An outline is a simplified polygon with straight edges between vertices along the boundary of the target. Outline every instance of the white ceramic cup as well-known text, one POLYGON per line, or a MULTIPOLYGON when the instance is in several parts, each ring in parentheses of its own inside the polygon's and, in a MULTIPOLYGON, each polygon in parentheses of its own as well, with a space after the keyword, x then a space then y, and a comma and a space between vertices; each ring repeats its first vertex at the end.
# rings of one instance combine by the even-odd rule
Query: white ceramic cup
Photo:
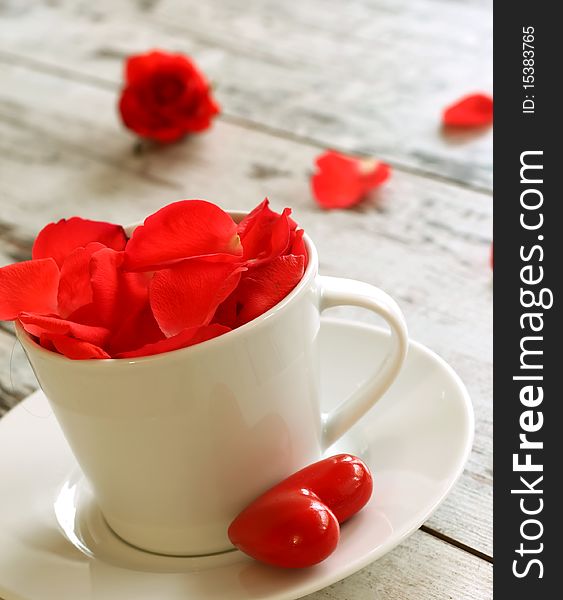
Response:
MULTIPOLYGON (((167 353, 135 359, 72 360, 39 347, 19 325, 16 331, 51 407, 110 527, 123 539, 142 549, 168 555, 203 555, 231 549, 226 528, 241 509, 264 490, 305 465, 319 459, 322 452, 352 426, 379 399, 398 374, 406 354, 409 339, 403 316, 394 300, 376 287, 353 280, 319 276, 317 252, 309 237, 305 236, 309 260, 303 279, 292 292, 268 312, 237 329, 204 343, 167 353), (385 319, 391 329, 387 359, 373 377, 328 415, 321 412, 317 343, 322 310, 341 304, 368 308, 385 319)), ((244 214, 232 212, 237 221, 244 214)))

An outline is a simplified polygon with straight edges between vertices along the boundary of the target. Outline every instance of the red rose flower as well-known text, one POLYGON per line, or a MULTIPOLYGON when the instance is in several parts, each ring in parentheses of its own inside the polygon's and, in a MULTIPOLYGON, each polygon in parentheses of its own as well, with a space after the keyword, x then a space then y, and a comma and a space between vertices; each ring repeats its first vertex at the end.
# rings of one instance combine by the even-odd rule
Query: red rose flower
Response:
POLYGON ((319 205, 324 209, 343 208, 348 208, 357 204, 367 195, 369 191, 379 186, 389 178, 392 169, 386 164, 373 159, 362 159, 344 155, 334 151, 327 151, 314 160, 318 170, 311 179, 311 183, 313 195, 319 205))
POLYGON ((128 240, 122 226, 75 217, 47 225, 38 235, 32 251, 32 260, 0 268, 0 319, 15 320, 43 347, 72 359, 130 358, 175 350, 208 340, 243 324, 270 309, 294 288, 302 277, 307 259, 303 232, 291 218, 289 208, 280 214, 271 210, 266 199, 238 225, 218 206, 202 200, 183 200, 166 206, 147 218, 128 240))
POLYGON ((479 93, 466 96, 446 108, 443 114, 443 122, 446 127, 458 127, 467 128, 487 126, 493 123, 493 100, 491 96, 479 93))
POLYGON ((210 91, 208 83, 203 75, 189 58, 180 54, 170 54, 155 50, 145 54, 128 57, 126 64, 125 84, 119 103, 120 114, 126 127, 143 137, 166 143, 176 141, 188 133, 197 132, 207 129, 210 125, 212 119, 220 110, 210 91))

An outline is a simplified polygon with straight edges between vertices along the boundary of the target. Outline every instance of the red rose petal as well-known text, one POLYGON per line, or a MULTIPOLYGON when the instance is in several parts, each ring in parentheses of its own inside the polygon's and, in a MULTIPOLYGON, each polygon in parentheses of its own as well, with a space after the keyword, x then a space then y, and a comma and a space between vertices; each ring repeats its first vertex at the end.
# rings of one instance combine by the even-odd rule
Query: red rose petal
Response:
POLYGON ((237 227, 243 248, 243 260, 252 261, 256 264, 270 260, 286 252, 290 242, 292 232, 298 226, 289 216, 292 210, 286 207, 281 215, 269 209, 269 203, 267 198, 251 212, 237 227))
POLYGON ((93 304, 98 317, 99 323, 109 327, 118 321, 118 317, 119 305, 125 303, 125 298, 121 297, 119 293, 122 276, 120 269, 123 263, 124 257, 124 252, 117 253, 109 249, 97 253, 92 259, 90 269, 93 304))
POLYGON ((135 55, 128 57, 125 64, 125 79, 127 83, 131 85, 142 84, 146 82, 148 77, 151 77, 159 73, 165 73, 178 74, 187 78, 193 78, 196 85, 205 81, 203 74, 198 70, 194 62, 188 57, 182 54, 165 52, 160 50, 153 50, 144 54, 135 55))
POLYGON ((180 118, 171 115, 167 117, 164 110, 160 109, 161 114, 157 120, 149 107, 143 101, 143 97, 138 91, 127 87, 122 93, 119 103, 119 109, 124 125, 140 136, 162 143, 171 143, 177 141, 185 136, 187 132, 195 132, 207 129, 210 125, 210 118, 220 111, 218 105, 212 103, 208 106, 205 100, 202 100, 200 106, 195 113, 188 118, 184 116, 180 118), (197 116, 203 109, 205 117, 197 116))
POLYGON ((82 306, 68 315, 63 319, 73 322, 96 327, 103 326, 100 319, 99 315, 93 302, 82 306))
POLYGON ((110 249, 104 249, 92 256, 90 268, 93 303, 93 309, 97 315, 98 322, 103 325, 114 329, 129 317, 139 313, 148 302, 148 285, 150 278, 148 274, 127 272, 122 269, 125 256, 123 252, 116 252, 110 249))
POLYGON ((385 163, 377 161, 372 161, 375 163, 375 167, 371 170, 368 170, 364 177, 364 183, 367 189, 372 189, 382 184, 390 177, 391 173, 391 167, 385 163))
POLYGON ((161 329, 168 338, 187 328, 209 324, 219 304, 225 300, 238 284, 243 267, 227 263, 200 261, 185 261, 170 268, 156 272, 149 286, 149 297, 153 313, 161 329))
POLYGON ((48 334, 43 333, 39 337, 39 345, 46 349, 53 352, 57 352, 57 350, 48 334))
POLYGON ((240 305, 238 302, 238 286, 218 307, 212 319, 212 324, 220 324, 234 330, 239 326, 238 319, 238 310, 240 310, 240 305))
POLYGON ((93 254, 89 267, 92 292, 92 302, 80 308, 68 316, 69 320, 75 321, 94 326, 102 326, 111 330, 111 336, 103 346, 110 354, 136 348, 148 343, 156 342, 164 337, 153 316, 148 302, 148 286, 151 274, 125 272, 122 268, 124 253, 105 248, 93 254))
POLYGON ((90 280, 90 273, 89 266, 92 255, 96 252, 105 248, 104 245, 98 242, 92 242, 85 247, 75 248, 65 259, 61 268, 60 280, 58 292, 58 313, 61 317, 65 318, 81 307, 92 302, 92 288, 90 280))
POLYGON ((493 123, 493 98, 486 94, 479 93, 466 96, 445 109, 443 115, 443 122, 445 126, 456 127, 482 127, 493 123))
POLYGON ((268 198, 266 198, 243 218, 237 226, 237 230, 240 237, 244 238, 248 230, 250 230, 256 223, 259 218, 263 218, 264 213, 272 220, 278 216, 280 216, 269 208, 269 202, 268 198))
POLYGON ((50 341, 59 353, 70 359, 78 360, 99 359, 106 359, 111 358, 109 354, 99 347, 94 344, 68 336, 67 335, 51 335, 41 336, 42 346, 45 341, 50 341))
POLYGON ((32 251, 32 258, 35 259, 52 257, 60 267, 63 263, 65 258, 75 249, 79 247, 84 247, 91 242, 98 242, 115 250, 124 250, 127 241, 125 233, 121 226, 104 222, 87 220, 77 217, 73 217, 67 220, 63 219, 55 223, 51 223, 42 229, 35 240, 32 251))
POLYGON ((367 194, 370 190, 382 184, 390 175, 391 169, 387 164, 371 159, 361 159, 344 155, 333 151, 327 151, 316 159, 317 170, 311 179, 311 183, 313 195, 320 206, 327 209, 336 208, 347 208, 359 203, 367 194))
POLYGON ((341 208, 351 206, 359 202, 363 194, 363 189, 358 171, 357 160, 329 151, 316 159, 317 171, 313 176, 311 181, 313 194, 319 205, 324 208, 341 208))
MULTIPOLYGON (((242 241, 254 227, 262 228, 272 224, 280 218, 281 214, 271 210, 269 207, 269 202, 268 198, 266 198, 250 212, 244 218, 238 225, 237 228, 238 233, 242 241)), ((286 209, 287 220, 291 231, 295 230, 297 227, 297 223, 288 216, 292 213, 290 209, 286 209)))
POLYGON ((187 347, 216 337, 231 330, 230 328, 217 324, 212 324, 204 326, 188 328, 173 336, 154 343, 148 344, 134 350, 120 353, 115 356, 117 358, 130 358, 146 356, 167 352, 187 347))
POLYGON ((184 136, 185 132, 183 127, 177 124, 172 123, 168 124, 161 118, 156 126, 149 109, 143 104, 142 97, 137 91, 132 88, 126 88, 122 93, 118 106, 121 117, 124 125, 133 131, 139 136, 148 138, 163 143, 170 143, 178 140, 184 136))
POLYGON ((292 209, 286 208, 280 216, 274 221, 265 226, 260 223, 249 232, 243 244, 244 252, 243 256, 247 260, 252 260, 256 262, 261 262, 270 260, 285 253, 289 245, 291 232, 289 216, 292 209))
POLYGON ((185 259, 213 255, 223 255, 227 261, 242 255, 242 249, 236 225, 230 216, 216 205, 202 200, 183 200, 166 206, 147 218, 142 226, 136 228, 126 248, 126 267, 131 270, 150 270, 164 267, 185 259))
POLYGON ((116 328, 106 346, 109 353, 113 356, 123 352, 135 350, 148 344, 153 344, 162 340, 166 339, 154 317, 152 310, 148 302, 148 293, 147 295, 147 302, 140 309, 123 317, 122 321, 116 325, 116 328))
POLYGON ((298 256, 304 256, 306 260, 305 261, 305 268, 307 265, 307 258, 308 258, 306 246, 303 238, 304 234, 304 229, 299 229, 293 232, 293 234, 287 254, 298 256))
POLYGON ((209 88, 207 88, 200 99, 196 110, 191 113, 189 118, 184 121, 183 126, 189 132, 200 132, 210 128, 212 117, 213 117, 221 112, 221 107, 210 94, 209 88))
POLYGON ((144 81, 147 75, 151 75, 156 70, 163 60, 170 60, 173 56, 157 50, 153 50, 144 54, 131 56, 127 58, 125 65, 125 79, 128 84, 133 84, 144 81))
POLYGON ((52 258, 22 262, 0 268, 0 320, 14 320, 21 312, 26 311, 46 314, 55 313, 57 309, 57 293, 60 275, 58 266, 52 258))
POLYGON ((301 280, 304 272, 305 257, 288 255, 275 258, 270 262, 257 267, 247 272, 241 280, 239 287, 236 292, 237 312, 237 324, 241 325, 259 316, 274 306, 289 294, 301 280))
POLYGON ((87 325, 70 321, 54 316, 47 316, 24 312, 18 314, 18 319, 24 329, 30 334, 40 338, 42 334, 55 335, 69 335, 73 337, 99 346, 103 346, 111 332, 106 328, 87 325))

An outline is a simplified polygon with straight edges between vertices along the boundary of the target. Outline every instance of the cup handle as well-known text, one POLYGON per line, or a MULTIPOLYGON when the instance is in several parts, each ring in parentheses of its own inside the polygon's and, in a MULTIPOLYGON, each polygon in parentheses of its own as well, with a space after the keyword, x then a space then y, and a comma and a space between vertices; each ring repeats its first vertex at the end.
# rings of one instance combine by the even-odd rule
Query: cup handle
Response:
POLYGON ((346 400, 329 413, 323 415, 323 448, 327 448, 338 439, 368 411, 382 396, 397 376, 405 359, 408 347, 408 333, 404 317, 396 302, 387 294, 375 286, 355 280, 323 276, 319 276, 320 303, 319 307, 321 312, 331 307, 345 305, 361 307, 371 310, 385 319, 391 330, 389 351, 378 371, 346 400))

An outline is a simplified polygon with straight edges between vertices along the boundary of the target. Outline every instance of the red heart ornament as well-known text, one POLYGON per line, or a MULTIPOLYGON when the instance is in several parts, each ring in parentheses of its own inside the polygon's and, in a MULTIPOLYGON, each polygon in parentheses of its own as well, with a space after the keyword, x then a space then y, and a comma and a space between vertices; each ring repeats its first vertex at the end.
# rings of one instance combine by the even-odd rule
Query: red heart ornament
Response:
POLYGON ((361 510, 370 499, 373 489, 373 480, 368 467, 358 458, 348 454, 341 454, 323 460, 304 468, 268 490, 242 511, 231 524, 228 531, 229 538, 236 547, 259 561, 277 566, 291 568, 307 567, 321 562, 333 552, 338 543, 340 531, 339 525, 361 510))
POLYGON ((304 489, 282 490, 275 494, 267 494, 249 506, 229 527, 229 537, 232 543, 245 553, 262 562, 280 567, 293 568, 306 567, 322 561, 332 553, 338 544, 340 529, 338 520, 329 508, 314 494, 304 489))

